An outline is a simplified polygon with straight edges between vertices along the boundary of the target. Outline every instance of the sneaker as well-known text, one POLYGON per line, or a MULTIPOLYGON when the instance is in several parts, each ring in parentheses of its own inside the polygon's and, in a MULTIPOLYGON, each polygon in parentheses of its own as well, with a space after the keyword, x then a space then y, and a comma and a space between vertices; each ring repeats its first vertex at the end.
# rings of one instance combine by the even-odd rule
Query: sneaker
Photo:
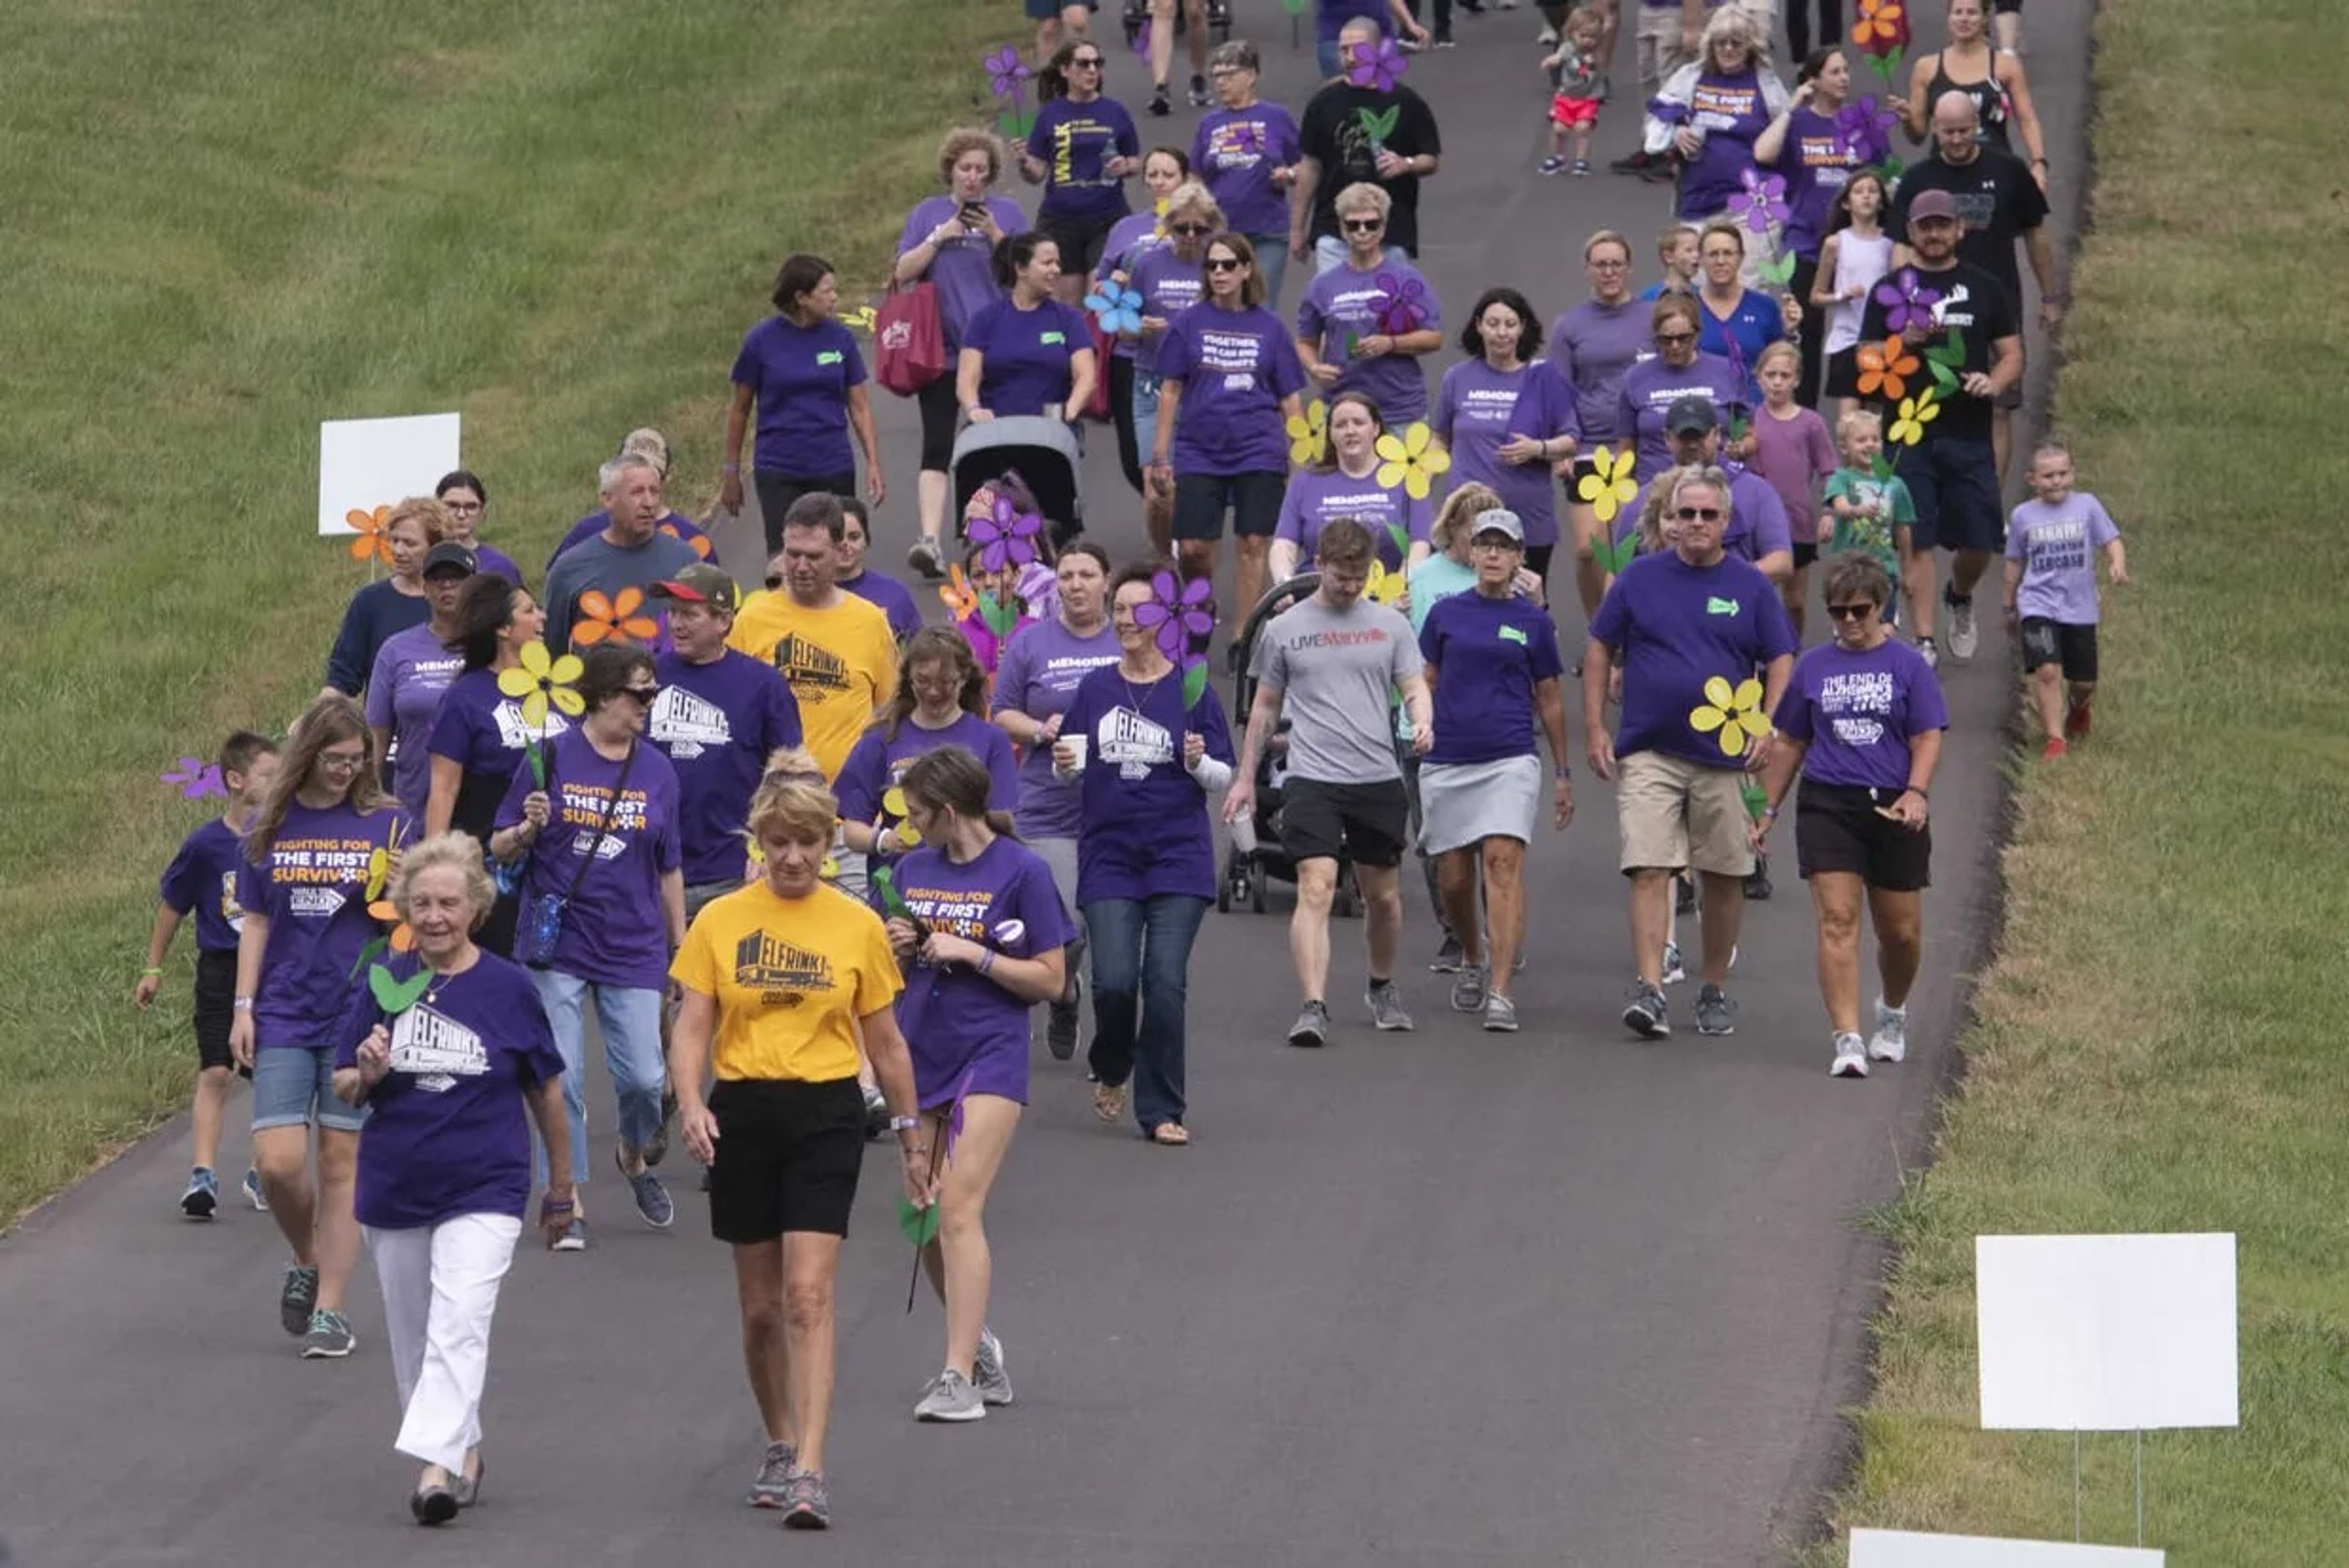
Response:
POLYGON ((269 1212, 269 1203, 261 1180, 256 1170, 249 1167, 243 1177, 241 1187, 246 1202, 254 1212, 265 1213, 269 1212))
POLYGON ((2074 740, 2086 738, 2092 731, 2092 710, 2086 704, 2069 707, 2064 727, 2064 738, 2074 740))
POLYGON ((1920 636, 1917 641, 1917 649, 1929 668, 1937 668, 1940 655, 1937 643, 1930 636, 1920 636))
POLYGON ((1457 1013, 1473 1014, 1485 1010, 1488 998, 1486 975, 1481 965, 1464 965, 1456 971, 1450 993, 1450 1007, 1457 1013))
POLYGON ((1979 634, 1971 597, 1959 597, 1953 592, 1944 591, 1943 604, 1949 613, 1948 643, 1951 655, 1961 662, 1971 659, 1978 648, 1979 634))
POLYGON ((1013 1402, 1013 1391, 1006 1371, 1001 1341, 989 1330, 983 1326, 975 1357, 973 1380, 983 1404, 989 1406, 1007 1406, 1013 1402))
POLYGON ((1588 159, 1578 158, 1573 160, 1569 169, 1570 175, 1574 177, 1589 177, 1593 172, 1592 166, 1588 159))
POLYGON ((1148 106, 1148 114, 1157 118, 1164 118, 1171 115, 1171 104, 1168 88, 1162 84, 1155 88, 1148 106))
POLYGON ((1317 1000, 1306 1002, 1286 1037, 1287 1042, 1293 1047, 1317 1048, 1325 1045, 1330 1021, 1330 1016, 1326 1005, 1317 1000))
POLYGON ((198 1167, 192 1170, 188 1184, 180 1201, 180 1206, 184 1215, 191 1220, 210 1221, 213 1216, 219 1203, 219 1186, 213 1172, 208 1168, 198 1167))
POLYGON ((1647 985, 1644 981, 1635 981, 1628 1002, 1621 1014, 1623 1023, 1641 1037, 1653 1039, 1668 1037, 1671 1031, 1666 998, 1660 987, 1647 985))
POLYGON ((665 1086, 661 1101, 661 1121, 641 1152, 644 1162, 647 1167, 658 1166, 663 1161, 668 1149, 670 1123, 674 1120, 678 1102, 672 1089, 665 1086))
POLYGON ((1897 1063, 1905 1059, 1907 1014, 1905 1006, 1899 1008, 1889 1007, 1879 997, 1875 1007, 1875 1028, 1868 1042, 1868 1054, 1876 1060, 1897 1063))
POLYGON ((286 1267, 280 1300, 281 1325, 287 1334, 299 1336, 305 1334, 311 1326, 318 1287, 318 1269, 296 1264, 286 1267))
POLYGON ((786 1478, 781 1506, 784 1511, 783 1528, 796 1530, 826 1530, 830 1522, 829 1499, 821 1473, 794 1467, 786 1478))
POLYGON ((1079 1042, 1080 1015, 1078 1005, 1073 1001, 1051 1003, 1049 1012, 1046 1042, 1053 1059, 1065 1062, 1072 1058, 1079 1042))
POLYGON ((1538 172, 1545 176, 1555 176, 1564 172, 1568 166, 1568 160, 1561 154, 1552 154, 1544 158, 1538 166, 1538 172))
POLYGON ((1833 1054, 1829 1076, 1837 1078, 1866 1078, 1869 1069, 1860 1037, 1855 1033, 1837 1033, 1833 1037, 1833 1054))
POLYGON ((1757 857, 1756 869, 1743 881, 1744 897, 1750 902, 1766 902, 1771 896, 1773 888, 1767 871, 1766 858, 1757 857))
POLYGON ((348 1357, 355 1347, 356 1340, 346 1317, 341 1313, 321 1309, 313 1313, 301 1343, 300 1355, 302 1358, 341 1358, 348 1357))
POLYGON ((585 1251, 589 1243, 588 1223, 583 1219, 574 1217, 567 1224, 560 1236, 552 1245, 551 1250, 560 1253, 577 1253, 585 1251))
POLYGON ((1733 1035, 1735 1006, 1721 987, 1709 984, 1702 986, 1695 1009, 1696 1025, 1699 1035, 1717 1037, 1733 1035))
POLYGON ((1449 31, 1436 33, 1433 37, 1432 46, 1438 50, 1449 50, 1457 47, 1454 38, 1449 31))
POLYGON ((2053 761, 2064 756, 2069 750, 2068 741, 2061 738, 2054 738, 2046 741, 2040 758, 2043 762, 2053 761))
POLYGON ((944 1368, 930 1383, 914 1410, 917 1420, 925 1422, 957 1423, 983 1419, 987 1408, 976 1387, 955 1368, 944 1368))
POLYGON ((785 1505, 788 1478, 795 1464, 795 1451, 790 1443, 771 1442, 766 1445, 749 1495, 749 1504, 754 1508, 775 1509, 785 1505))
POLYGON ((1188 101, 1191 108, 1206 108, 1210 100, 1206 78, 1203 76, 1194 74, 1191 77, 1188 89, 1188 101))
POLYGON ((1374 1028, 1383 1032, 1412 1031, 1415 1026, 1403 1006, 1399 989, 1392 980, 1372 982, 1365 992, 1365 1001, 1371 1012, 1374 1028))
POLYGON ((1664 952, 1662 965, 1662 985, 1669 985, 1683 983, 1686 975, 1682 950, 1677 941, 1668 939, 1664 952))
POLYGON ((1512 999, 1495 992, 1486 997, 1482 1024, 1483 1029, 1487 1032, 1517 1032, 1518 1026, 1516 1007, 1512 999))
POLYGON ((1439 948, 1438 954, 1429 965, 1431 973, 1446 974, 1458 974, 1465 964, 1464 952, 1462 944, 1457 938, 1447 934, 1439 948))
POLYGON ((907 549, 906 559, 909 568, 917 572, 927 581, 942 581, 946 575, 937 542, 923 537, 907 549))
POLYGON ((876 1087, 867 1086, 863 1090, 864 1112, 864 1134, 866 1142, 877 1140, 887 1129, 890 1112, 885 1100, 876 1087))
POLYGON ((1676 879, 1675 913, 1680 915, 1692 915, 1697 913, 1697 892, 1693 876, 1682 875, 1676 879))
POLYGON ((1674 160, 1669 157, 1656 157, 1638 176, 1646 183, 1670 185, 1677 184, 1680 171, 1674 160))
POLYGON ((665 1186, 648 1168, 632 1175, 627 1172, 621 1150, 616 1146, 616 1164, 631 1191, 636 1211, 645 1222, 657 1229, 667 1229, 673 1224, 675 1216, 674 1203, 665 1186))

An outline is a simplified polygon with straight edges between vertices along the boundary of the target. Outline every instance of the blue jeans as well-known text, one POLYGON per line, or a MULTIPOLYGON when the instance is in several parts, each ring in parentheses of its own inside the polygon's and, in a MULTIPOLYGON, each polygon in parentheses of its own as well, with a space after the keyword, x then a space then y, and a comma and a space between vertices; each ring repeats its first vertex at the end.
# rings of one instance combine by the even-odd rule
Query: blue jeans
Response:
POLYGON ((1258 273, 1266 288, 1265 306, 1278 315, 1278 302, 1289 257, 1288 234, 1284 232, 1278 234, 1247 234, 1256 255, 1258 273))
MULTIPOLYGON (((1324 234, 1313 242, 1316 277, 1330 273, 1347 263, 1348 252, 1344 241, 1339 236, 1324 234)), ((1390 244, 1384 247, 1383 253, 1390 262, 1410 261, 1408 253, 1401 246, 1390 244)))
POLYGON ((1185 1012, 1188 962, 1208 901, 1194 896, 1165 892, 1141 900, 1101 899, 1082 906, 1092 953, 1095 1030, 1087 1062, 1101 1083, 1113 1087, 1133 1080, 1135 1118, 1146 1133, 1166 1121, 1181 1122, 1185 1113, 1185 1012))
MULTIPOLYGON (((584 1186, 589 1175, 585 1092, 585 1009, 591 986, 616 1099, 619 1140, 629 1150, 641 1150, 653 1140, 661 1126, 665 1068, 661 1034, 662 993, 657 990, 609 986, 550 968, 531 971, 564 1064, 564 1090, 571 1145, 573 1182, 584 1186)), ((535 1160, 538 1181, 545 1181, 545 1156, 542 1146, 535 1160)))

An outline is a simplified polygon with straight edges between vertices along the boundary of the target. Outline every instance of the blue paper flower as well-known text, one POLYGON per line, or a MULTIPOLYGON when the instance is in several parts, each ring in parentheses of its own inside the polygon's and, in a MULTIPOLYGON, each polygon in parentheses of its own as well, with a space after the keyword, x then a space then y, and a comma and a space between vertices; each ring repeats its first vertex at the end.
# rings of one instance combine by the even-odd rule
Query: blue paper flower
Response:
POLYGON ((1141 328, 1141 310, 1143 302, 1139 293, 1116 283, 1105 281, 1098 292, 1084 297, 1083 304, 1104 332, 1112 336, 1138 334, 1141 328))

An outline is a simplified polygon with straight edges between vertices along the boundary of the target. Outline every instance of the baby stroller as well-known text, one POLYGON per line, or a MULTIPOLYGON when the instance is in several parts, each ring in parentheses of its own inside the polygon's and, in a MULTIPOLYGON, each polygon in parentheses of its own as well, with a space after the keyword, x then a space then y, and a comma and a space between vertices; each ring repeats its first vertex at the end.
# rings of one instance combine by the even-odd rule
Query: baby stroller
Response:
POLYGON ((980 487, 1013 471, 1027 485, 1049 527, 1055 550, 1067 543, 1082 531, 1081 483, 1081 455, 1074 432, 1062 421, 1040 416, 1006 417, 965 427, 956 438, 951 457, 953 514, 958 532, 964 509, 980 487))
MULTIPOLYGON (((1227 913, 1237 904, 1261 914, 1267 909, 1266 885, 1272 879, 1295 883, 1296 867, 1280 850, 1284 783, 1287 776, 1288 721, 1284 717, 1257 762, 1254 809, 1248 820, 1232 826, 1217 889, 1216 910, 1227 913)), ((1236 732, 1245 728, 1257 684, 1249 673, 1256 640, 1272 617, 1318 590, 1318 574, 1309 572, 1273 586, 1245 618, 1227 655, 1234 680, 1234 704, 1229 717, 1236 732)), ((1350 861, 1340 854, 1331 913, 1349 919, 1361 912, 1361 899, 1350 861)))
MULTIPOLYGON (((1229 40, 1232 25, 1231 0, 1206 0, 1206 17, 1211 41, 1221 44, 1229 40)), ((1122 20, 1123 35, 1129 48, 1134 46, 1145 23, 1150 20, 1149 0, 1125 0, 1122 20)), ((1175 12, 1175 27, 1177 37, 1187 32, 1187 5, 1178 3, 1175 12)))

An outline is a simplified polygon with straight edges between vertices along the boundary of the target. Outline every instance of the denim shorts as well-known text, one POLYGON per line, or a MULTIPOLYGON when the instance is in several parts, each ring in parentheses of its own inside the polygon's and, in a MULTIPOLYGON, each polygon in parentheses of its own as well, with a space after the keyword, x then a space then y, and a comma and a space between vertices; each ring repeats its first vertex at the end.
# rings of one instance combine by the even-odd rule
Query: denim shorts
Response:
POLYGON ((273 1047, 256 1050, 253 1083, 252 1128, 255 1132, 274 1128, 308 1125, 314 1115, 320 1128, 358 1132, 367 1116, 365 1106, 348 1106, 335 1097, 332 1089, 335 1053, 326 1047, 273 1047))

